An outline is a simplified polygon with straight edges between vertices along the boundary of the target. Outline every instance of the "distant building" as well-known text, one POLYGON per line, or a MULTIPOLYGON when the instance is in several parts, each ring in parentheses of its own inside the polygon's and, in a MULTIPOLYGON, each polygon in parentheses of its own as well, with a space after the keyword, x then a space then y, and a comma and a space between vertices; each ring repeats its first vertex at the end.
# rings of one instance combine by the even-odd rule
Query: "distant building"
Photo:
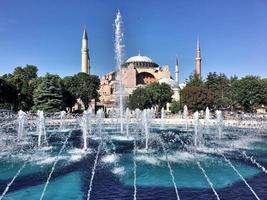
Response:
MULTIPOLYGON (((122 66, 121 73, 120 73, 124 92, 123 96, 127 98, 137 87, 143 87, 150 84, 155 82, 164 83, 170 85, 174 93, 172 97, 174 101, 180 101, 180 88, 185 86, 181 83, 179 88, 179 71, 178 60, 176 57, 175 70, 175 79, 172 78, 168 65, 160 66, 150 58, 139 54, 136 56, 130 57, 122 66)), ((101 77, 100 81, 99 98, 99 102, 97 102, 97 106, 101 106, 106 108, 110 108, 114 106, 117 97, 116 93, 118 84, 118 76, 117 71, 112 71, 101 77)), ((82 40, 81 57, 81 72, 85 73, 90 74, 90 60, 88 46, 88 40, 86 27, 83 32, 82 40)), ((198 38, 197 43, 195 63, 195 75, 199 78, 201 78, 201 64, 200 43, 198 38)), ((77 110, 84 109, 84 105, 82 101, 78 99, 76 104, 73 108, 73 110, 77 110)), ((90 103, 91 108, 95 106, 95 102, 90 103)))
POLYGON ((261 114, 267 114, 267 107, 263 105, 260 106, 256 108, 256 113, 261 114))
MULTIPOLYGON (((180 99, 179 88, 179 79, 178 62, 176 62, 176 80, 171 79, 171 74, 168 65, 160 66, 150 58, 139 54, 139 55, 131 57, 122 65, 121 73, 124 96, 127 97, 138 87, 142 87, 149 84, 157 82, 162 83, 166 83, 170 85, 174 92, 173 99, 177 101, 181 100, 180 99)), ((115 94, 117 83, 117 72, 113 71, 105 75, 101 78, 100 91, 99 89, 100 99, 99 105, 103 106, 107 108, 112 107, 115 102, 116 94, 115 94)))

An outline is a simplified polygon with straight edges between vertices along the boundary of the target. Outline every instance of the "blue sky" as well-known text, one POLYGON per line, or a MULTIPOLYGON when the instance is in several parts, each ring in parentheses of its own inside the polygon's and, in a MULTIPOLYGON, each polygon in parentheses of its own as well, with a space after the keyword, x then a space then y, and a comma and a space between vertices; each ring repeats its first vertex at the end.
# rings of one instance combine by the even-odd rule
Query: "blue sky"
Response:
POLYGON ((175 58, 178 54, 180 66, 180 77, 183 81, 194 70, 196 38, 199 34, 201 45, 203 76, 212 71, 222 72, 228 75, 236 75, 241 76, 252 74, 267 77, 267 0, 154 0, 45 0, 41 1, 31 0, 0 0, 0 75, 13 71, 14 67, 20 65, 33 64, 38 66, 40 76, 47 72, 59 74, 61 76, 71 75, 80 71, 80 60, 81 38, 84 25, 86 24, 88 29, 89 48, 91 60, 91 72, 100 76, 114 69, 115 67, 113 44, 114 36, 113 22, 118 8, 121 12, 124 20, 125 50, 125 58, 138 54, 139 49, 142 54, 148 56, 160 65, 168 64, 172 72, 174 71, 175 58))

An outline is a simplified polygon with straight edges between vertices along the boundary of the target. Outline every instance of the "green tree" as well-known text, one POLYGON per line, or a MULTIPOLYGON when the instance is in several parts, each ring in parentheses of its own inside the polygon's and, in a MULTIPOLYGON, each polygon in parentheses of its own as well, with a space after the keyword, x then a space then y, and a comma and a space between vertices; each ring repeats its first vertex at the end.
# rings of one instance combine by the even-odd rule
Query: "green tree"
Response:
POLYGON ((34 105, 33 110, 37 111, 38 110, 42 110, 48 112, 55 112, 60 111, 64 109, 64 105, 63 90, 60 77, 57 75, 46 74, 41 80, 41 82, 38 86, 34 91, 34 105))
POLYGON ((17 102, 17 96, 18 92, 15 87, 4 80, 5 79, 0 78, 0 108, 9 109, 13 109, 17 102))
POLYGON ((177 113, 181 110, 180 107, 181 109, 180 102, 179 101, 174 101, 171 103, 170 110, 172 113, 177 113))
POLYGON ((128 107, 133 110, 138 108, 142 110, 144 109, 151 108, 152 106, 151 95, 147 89, 145 88, 137 88, 137 90, 136 88, 130 96, 129 94, 128 107))
POLYGON ((154 83, 147 86, 146 85, 146 90, 147 88, 149 94, 151 95, 151 99, 152 103, 154 106, 158 106, 159 110, 163 107, 167 107, 166 106, 167 103, 172 101, 172 98, 173 92, 171 88, 168 84, 164 83, 160 84, 158 83, 154 83))
POLYGON ((69 91, 72 96, 76 98, 76 99, 81 98, 84 104, 86 109, 87 109, 89 104, 92 99, 98 100, 98 92, 100 84, 100 80, 99 80, 98 76, 93 75, 89 75, 85 73, 78 73, 77 75, 65 77, 63 80, 64 88, 68 91, 69 91))
POLYGON ((213 104, 213 96, 209 89, 207 87, 203 86, 189 86, 187 85, 182 91, 182 96, 181 94, 182 100, 181 98, 183 105, 187 105, 188 109, 192 110, 193 111, 199 110, 203 110, 207 107, 212 108, 213 104))
POLYGON ((189 77, 188 81, 187 79, 186 81, 186 85, 189 86, 203 86, 204 84, 203 80, 201 78, 197 78, 199 77, 194 73, 192 73, 189 77))
POLYGON ((266 80, 262 79, 259 78, 261 77, 253 76, 247 76, 243 78, 234 82, 233 84, 233 88, 234 98, 236 100, 236 104, 241 106, 246 112, 252 112, 254 108, 263 104, 263 105, 267 105, 267 87, 266 80))
POLYGON ((230 81, 226 76, 225 74, 221 73, 218 74, 215 72, 212 73, 210 72, 207 77, 205 84, 209 90, 210 90, 214 97, 214 108, 217 109, 227 109, 231 107, 231 88, 230 81))
POLYGON ((3 75, 3 79, 15 87, 18 92, 17 97, 15 97, 17 100, 16 109, 29 110, 30 110, 33 104, 33 93, 34 87, 29 83, 33 80, 37 78, 37 72, 38 70, 36 66, 30 65, 26 65, 26 67, 16 67, 13 73, 11 74, 7 74, 3 75))

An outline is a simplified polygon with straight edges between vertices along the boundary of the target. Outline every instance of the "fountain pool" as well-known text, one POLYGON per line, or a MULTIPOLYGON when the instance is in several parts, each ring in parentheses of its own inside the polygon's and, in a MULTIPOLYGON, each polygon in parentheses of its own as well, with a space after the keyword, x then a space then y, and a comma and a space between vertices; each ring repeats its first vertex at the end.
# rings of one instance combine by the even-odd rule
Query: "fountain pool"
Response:
POLYGON ((195 118, 196 126, 188 125, 186 129, 184 125, 158 123, 151 112, 147 110, 142 113, 142 121, 133 118, 127 117, 128 122, 123 122, 127 125, 122 135, 120 124, 117 119, 108 119, 99 113, 95 116, 90 116, 90 130, 87 123, 83 123, 84 115, 69 118, 65 114, 57 119, 53 117, 47 118, 44 113, 42 116, 46 119, 41 130, 37 122, 40 116, 33 117, 28 115, 23 118, 23 125, 15 119, 7 124, 2 124, 0 131, 0 199, 60 199, 181 199, 267 199, 266 189, 267 185, 267 144, 266 129, 261 127, 246 128, 230 126, 222 126, 223 119, 214 125, 210 124, 207 132, 204 123, 195 118), (38 131, 45 132, 47 136, 40 139, 38 131), (21 134, 21 128, 17 128, 19 123, 25 131, 21 134), (64 123, 64 130, 61 128, 64 123))

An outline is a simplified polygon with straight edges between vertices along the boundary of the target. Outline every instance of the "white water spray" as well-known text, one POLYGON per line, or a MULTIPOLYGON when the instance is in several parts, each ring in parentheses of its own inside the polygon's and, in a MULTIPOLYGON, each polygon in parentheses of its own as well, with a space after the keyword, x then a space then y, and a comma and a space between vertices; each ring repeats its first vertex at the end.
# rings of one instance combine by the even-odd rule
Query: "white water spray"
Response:
POLYGON ((247 186, 253 194, 257 200, 261 200, 260 199, 253 189, 252 188, 247 182, 244 178, 234 166, 229 159, 226 158, 224 154, 220 153, 219 153, 229 165, 243 181, 247 186))
POLYGON ((66 130, 65 129, 65 123, 66 115, 66 111, 61 111, 60 114, 60 131, 66 130))
POLYGON ((137 198, 137 184, 136 186, 137 180, 137 171, 136 156, 137 147, 136 145, 136 141, 134 138, 134 145, 133 156, 134 172, 134 200, 138 199, 137 198))
POLYGON ((42 136, 44 136, 45 140, 46 138, 45 122, 44 112, 43 111, 39 111, 38 109, 37 114, 38 116, 37 121, 37 125, 38 141, 38 147, 40 147, 41 143, 42 136))
POLYGON ((87 195, 87 200, 91 199, 90 198, 91 193, 92 189, 93 182, 96 168, 98 161, 99 156, 102 145, 102 140, 98 147, 96 156, 94 161, 94 165, 93 165, 91 177, 90 181, 89 188, 87 195))
POLYGON ((183 117, 185 120, 185 127, 187 131, 188 128, 188 109, 186 105, 184 105, 183 113, 183 117))
POLYGON ((206 133, 209 134, 209 129, 210 123, 209 125, 210 115, 210 111, 208 107, 207 107, 205 111, 205 125, 206 133))
POLYGON ((24 131, 24 127, 26 118, 26 113, 21 110, 18 112, 18 138, 19 140, 22 139, 24 131))
POLYGON ((120 124, 120 129, 122 135, 123 132, 123 92, 122 75, 122 71, 121 67, 122 63, 123 51, 124 46, 123 43, 122 20, 122 18, 120 12, 121 11, 118 11, 115 20, 115 55, 117 70, 118 70, 117 79, 119 83, 118 87, 119 103, 120 124))
POLYGON ((164 127, 165 122, 164 124, 165 115, 165 112, 163 107, 162 106, 161 113, 161 127, 163 130, 164 127))
POLYGON ((127 139, 129 136, 129 129, 130 117, 130 113, 129 108, 126 108, 125 116, 126 122, 126 131, 127 139))
POLYGON ((266 168, 257 162, 252 156, 248 156, 245 151, 242 151, 243 156, 248 160, 249 160, 254 164, 266 174, 267 174, 267 172, 266 168))
POLYGON ((200 162, 197 162, 197 164, 200 169, 205 177, 211 188, 213 192, 217 199, 218 200, 220 200, 219 196, 214 187, 212 182, 210 180, 206 173, 206 172, 202 166, 201 166, 200 162))
POLYGON ((165 155, 165 157, 169 170, 172 180, 173 185, 176 193, 177 200, 181 200, 180 199, 178 192, 177 187, 173 173, 173 172, 172 168, 168 159, 167 152, 165 148, 164 144, 161 138, 159 136, 159 142, 160 142, 163 149, 163 151, 165 155))
POLYGON ((194 114, 194 146, 197 146, 199 141, 198 140, 198 136, 199 122, 199 113, 197 110, 194 114))
POLYGON ((222 132, 223 120, 222 111, 218 110, 216 110, 216 116, 217 124, 219 135, 219 139, 222 139, 222 132))
POLYGON ((54 171, 57 163, 58 163, 60 156, 66 146, 67 142, 71 135, 71 133, 70 131, 62 146, 56 158, 55 162, 54 162, 48 177, 44 187, 41 195, 40 200, 43 200, 45 193, 51 178, 54 171))

